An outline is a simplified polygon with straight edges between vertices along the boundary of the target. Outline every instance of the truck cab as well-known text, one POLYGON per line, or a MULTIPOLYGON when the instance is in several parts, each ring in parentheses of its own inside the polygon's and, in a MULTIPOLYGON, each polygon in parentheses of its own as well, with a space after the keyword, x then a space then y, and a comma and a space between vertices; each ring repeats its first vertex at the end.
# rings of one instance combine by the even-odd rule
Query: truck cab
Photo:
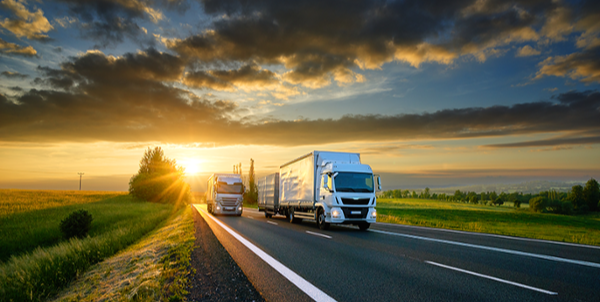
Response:
POLYGON ((335 224, 356 224, 362 229, 367 229, 371 223, 376 223, 376 188, 380 186, 380 182, 379 177, 374 176, 372 169, 369 165, 350 163, 339 163, 328 161, 321 163, 320 176, 320 187, 316 190, 317 196, 315 206, 324 208, 318 213, 316 218, 319 225, 334 223, 335 224))
POLYGON ((206 195, 207 209, 211 214, 232 215, 241 216, 243 211, 243 201, 244 187, 242 181, 241 176, 237 174, 212 174, 207 181, 207 190, 206 195))

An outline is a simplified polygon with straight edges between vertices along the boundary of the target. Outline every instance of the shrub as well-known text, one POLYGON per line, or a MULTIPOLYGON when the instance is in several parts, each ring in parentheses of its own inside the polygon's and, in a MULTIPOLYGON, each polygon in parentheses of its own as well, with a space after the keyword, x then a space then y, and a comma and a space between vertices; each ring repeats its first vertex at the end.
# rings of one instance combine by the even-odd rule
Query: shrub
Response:
POLYGON ((567 201, 551 200, 547 200, 546 206, 546 210, 549 212, 557 214, 562 214, 569 215, 573 213, 573 206, 571 202, 567 201))
POLYGON ((546 198, 542 196, 532 198, 529 202, 529 207, 532 211, 536 212, 540 212, 544 211, 547 205, 547 200, 546 198))
POLYGON ((86 237, 90 229, 92 220, 93 220, 92 215, 88 211, 84 210, 77 210, 68 215, 66 218, 61 221, 60 225, 60 229, 63 234, 65 238, 69 239, 74 237, 81 238, 86 237))

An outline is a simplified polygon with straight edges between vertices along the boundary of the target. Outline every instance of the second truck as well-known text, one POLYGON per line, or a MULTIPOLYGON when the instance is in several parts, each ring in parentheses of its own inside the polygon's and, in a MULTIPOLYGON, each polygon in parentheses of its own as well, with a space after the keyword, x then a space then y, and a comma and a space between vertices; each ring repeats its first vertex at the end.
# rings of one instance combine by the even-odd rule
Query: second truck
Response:
POLYGON ((280 166, 279 173, 274 173, 258 180, 258 197, 259 211, 264 211, 266 218, 278 214, 285 215, 290 222, 297 223, 304 219, 314 219, 320 229, 328 229, 331 224, 355 224, 362 230, 368 229, 371 223, 376 223, 376 190, 381 190, 381 184, 380 177, 375 175, 369 165, 362 164, 358 153, 315 151, 280 166))
POLYGON ((207 185, 206 200, 208 213, 217 214, 225 214, 241 216, 243 211, 243 202, 244 186, 240 175, 236 174, 228 174, 221 173, 212 175, 208 178, 207 185))

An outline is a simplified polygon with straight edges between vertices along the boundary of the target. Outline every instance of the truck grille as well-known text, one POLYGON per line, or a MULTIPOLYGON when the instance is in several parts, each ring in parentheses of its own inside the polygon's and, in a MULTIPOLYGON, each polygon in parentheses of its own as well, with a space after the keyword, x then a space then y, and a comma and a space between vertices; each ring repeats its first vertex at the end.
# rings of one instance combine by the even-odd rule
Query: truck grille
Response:
POLYGON ((224 206, 229 206, 227 207, 234 206, 235 206, 237 202, 237 199, 233 198, 224 198, 221 200, 221 204, 224 206))
POLYGON ((363 198, 355 200, 356 199, 350 198, 341 198, 343 204, 350 205, 368 205, 370 201, 370 198, 363 198))
POLYGON ((342 207, 342 210, 346 219, 365 219, 368 213, 368 208, 356 208, 342 207), (361 214, 354 214, 351 212, 357 212, 358 210, 361 214))

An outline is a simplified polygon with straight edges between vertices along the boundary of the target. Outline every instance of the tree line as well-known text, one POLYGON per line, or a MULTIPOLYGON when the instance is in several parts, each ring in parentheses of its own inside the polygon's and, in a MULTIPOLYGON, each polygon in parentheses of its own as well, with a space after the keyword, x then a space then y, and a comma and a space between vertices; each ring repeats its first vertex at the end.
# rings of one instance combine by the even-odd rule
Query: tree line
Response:
POLYGON ((432 193, 428 187, 419 192, 399 189, 384 191, 380 194, 380 198, 406 198, 425 199, 444 200, 442 201, 465 203, 498 206, 502 205, 506 202, 512 203, 515 208, 520 208, 523 203, 529 204, 529 210, 537 212, 546 212, 562 214, 586 213, 592 211, 600 211, 600 185, 595 179, 591 178, 584 186, 578 185, 573 186, 570 192, 559 192, 552 190, 546 191, 542 191, 536 194, 524 194, 520 192, 507 193, 503 192, 499 194, 494 191, 477 193, 473 192, 456 190, 453 195, 444 193, 439 194, 432 193))

